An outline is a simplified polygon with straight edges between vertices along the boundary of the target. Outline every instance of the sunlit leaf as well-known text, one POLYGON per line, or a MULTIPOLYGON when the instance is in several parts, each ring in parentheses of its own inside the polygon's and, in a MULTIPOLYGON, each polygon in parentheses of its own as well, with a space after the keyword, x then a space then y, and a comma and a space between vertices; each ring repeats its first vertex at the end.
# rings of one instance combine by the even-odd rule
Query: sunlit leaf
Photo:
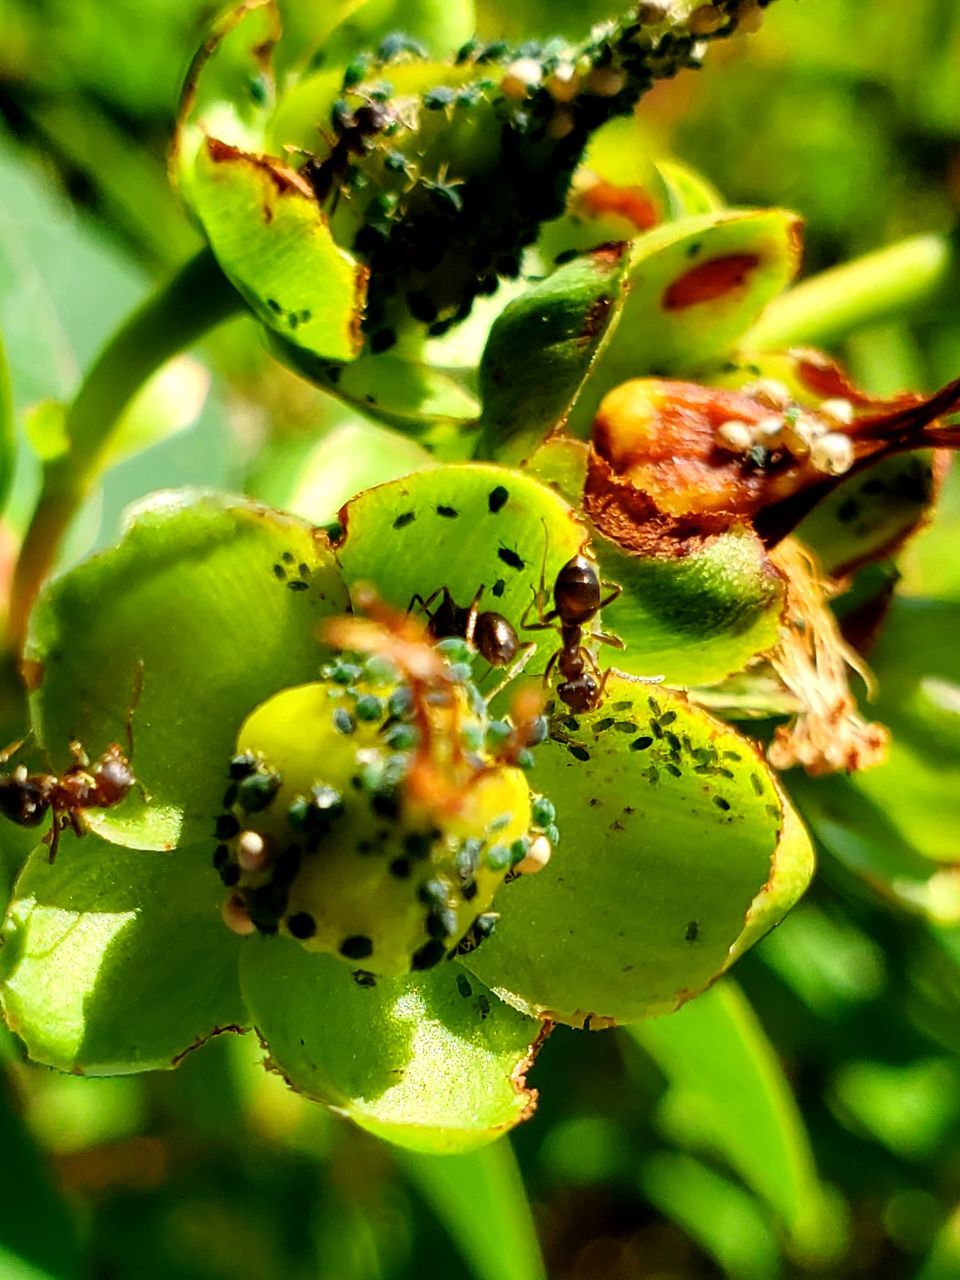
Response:
POLYGON ((336 427, 313 448, 300 469, 297 483, 285 507, 293 513, 320 525, 334 521, 342 505, 364 489, 394 480, 418 470, 436 465, 432 456, 417 443, 394 432, 363 422, 348 422, 336 427))
POLYGON ((747 211, 727 210, 666 224, 633 241, 626 278, 628 289, 617 329, 571 414, 570 426, 577 434, 586 435, 600 401, 609 390, 626 380, 647 374, 684 374, 697 372, 728 355, 768 302, 782 291, 798 269, 800 252, 800 223, 796 215, 780 210, 747 211))
POLYGON ((269 1046, 271 1063, 301 1092, 347 1114, 356 1124, 390 1141, 423 1152, 463 1152, 484 1145, 520 1122, 534 1101, 523 1080, 539 1033, 538 1025, 501 1002, 457 964, 446 964, 429 972, 396 979, 378 979, 375 987, 357 985, 346 965, 334 957, 309 953, 287 939, 264 937, 248 940, 241 956, 241 983, 253 1021, 269 1046))
MULTIPOLYGON (((296 371, 367 415, 394 427, 443 442, 455 434, 450 428, 462 428, 478 419, 480 408, 471 371, 433 366, 424 359, 401 357, 392 352, 384 354, 365 354, 345 365, 323 360, 280 332, 272 344, 276 354, 296 371)), ((455 445, 461 456, 469 452, 472 438, 460 436, 455 445)))
POLYGON ((481 365, 480 378, 483 407, 481 451, 510 462, 529 456, 552 427, 563 423, 600 353, 618 324, 629 257, 624 245, 602 247, 570 262, 508 304, 492 328, 481 365))
POLYGON ((77 738, 94 759, 113 740, 125 748, 128 720, 134 733, 133 768, 148 799, 136 787, 119 808, 88 812, 89 823, 113 840, 139 848, 167 848, 208 836, 220 804, 225 763, 231 756, 239 726, 255 705, 281 688, 316 677, 322 651, 315 631, 322 616, 343 611, 345 596, 324 539, 303 522, 242 499, 185 491, 157 495, 136 510, 120 543, 51 583, 34 612, 27 652, 34 723, 51 763, 61 770, 70 760, 69 743, 77 738))
POLYGON ((558 718, 550 741, 539 748, 530 783, 554 799, 561 839, 548 866, 536 876, 525 876, 499 893, 496 905, 503 915, 493 936, 463 961, 488 984, 521 1009, 590 1028, 670 1012, 707 986, 744 947, 773 925, 801 895, 813 868, 809 841, 779 797, 768 771, 751 744, 671 691, 643 689, 616 676, 608 681, 603 705, 586 715, 558 718))
POLYGON ((24 1041, 32 1059, 68 1071, 90 1074, 114 1074, 176 1066, 183 1054, 220 1030, 237 1029, 245 1020, 236 973, 239 939, 223 926, 218 907, 223 890, 210 864, 210 844, 201 844, 169 854, 125 850, 106 844, 91 832, 81 839, 66 835, 54 865, 49 865, 46 848, 40 847, 20 875, 8 913, 0 951, 1 997, 8 1024, 24 1041))
POLYGON ((348 360, 359 354, 362 344, 360 325, 366 290, 366 272, 349 254, 336 245, 326 219, 311 189, 293 170, 277 160, 246 152, 210 137, 197 151, 190 187, 193 205, 222 269, 263 322, 308 351, 333 360, 348 360))
MULTIPOLYGON (((389 603, 406 610, 415 594, 425 597, 445 585, 459 604, 468 605, 482 585, 484 607, 496 610, 518 626, 539 587, 546 557, 546 582, 551 585, 562 565, 581 549, 587 534, 570 509, 556 494, 527 475, 492 465, 466 464, 432 468, 367 491, 348 503, 341 514, 344 532, 335 550, 349 587, 361 581, 372 582, 389 603)), ((554 633, 523 633, 520 638, 555 644, 554 633)))

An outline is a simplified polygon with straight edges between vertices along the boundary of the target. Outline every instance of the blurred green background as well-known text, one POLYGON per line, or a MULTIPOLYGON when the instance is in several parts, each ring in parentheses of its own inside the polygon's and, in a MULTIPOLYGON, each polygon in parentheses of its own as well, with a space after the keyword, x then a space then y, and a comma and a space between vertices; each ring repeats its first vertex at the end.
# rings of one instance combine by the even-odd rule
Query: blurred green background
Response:
MULTIPOLYGON (((950 911, 910 901, 912 839, 925 820, 907 793, 889 799, 901 830, 882 888, 824 819, 821 875, 806 902, 737 967, 736 980, 679 1014, 681 1030, 665 1040, 655 1023, 632 1034, 554 1032, 532 1075, 542 1093, 539 1114, 511 1139, 475 1156, 433 1160, 397 1154, 300 1099, 260 1068, 249 1040, 224 1035, 166 1077, 84 1081, 25 1066, 11 1037, 0 1040, 4 1072, 0 1103, 0 1278, 385 1280, 467 1274, 481 1280, 656 1280, 960 1276, 960 929, 950 911)), ((204 0, 0 0, 0 320, 23 437, 13 503, 0 536, 0 586, 36 492, 39 464, 31 444, 114 326, 200 242, 166 183, 165 158, 179 80, 213 10, 204 0)), ((705 71, 659 87, 641 106, 642 129, 652 154, 676 154, 702 171, 734 203, 788 205, 808 219, 808 269, 820 269, 920 230, 952 231, 960 202, 960 10, 953 0, 777 0, 758 36, 718 48, 705 71)), ((242 489, 292 509, 323 432, 356 418, 273 363, 251 321, 238 320, 176 365, 137 407, 137 431, 160 442, 113 469, 70 533, 65 562, 115 537, 124 506, 151 489, 190 483, 242 489)), ((948 486, 940 518, 902 557, 902 604, 886 643, 896 658, 899 633, 921 672, 926 617, 935 617, 942 647, 960 619, 960 494, 948 486)), ((960 374, 960 311, 860 332, 843 351, 857 376, 876 392, 936 385, 960 374)), ((611 9, 599 0, 481 0, 481 29, 489 36, 578 32, 611 9)), ((960 669, 941 702, 947 764, 957 766, 960 669)), ((307 36, 324 6, 296 2, 290 16, 307 36)), ((954 796, 931 819, 960 824, 954 796)), ((3 850, 9 871, 22 850, 3 850)))

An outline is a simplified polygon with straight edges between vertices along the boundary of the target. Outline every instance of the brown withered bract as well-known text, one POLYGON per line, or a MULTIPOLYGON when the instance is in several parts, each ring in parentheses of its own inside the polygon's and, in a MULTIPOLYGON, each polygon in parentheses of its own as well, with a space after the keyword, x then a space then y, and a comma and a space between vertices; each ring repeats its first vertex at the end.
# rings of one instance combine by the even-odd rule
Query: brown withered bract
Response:
POLYGON ((681 553, 686 540, 707 537, 738 523, 751 525, 768 548, 777 544, 846 476, 892 454, 929 447, 958 448, 960 432, 938 421, 960 405, 960 381, 952 382, 931 397, 910 393, 888 400, 873 399, 856 390, 834 363, 814 352, 796 352, 793 361, 793 377, 803 389, 803 403, 779 409, 746 389, 734 390, 659 379, 637 379, 624 384, 607 394, 596 415, 585 498, 587 509, 599 529, 628 549, 662 554, 681 553), (779 442, 799 416, 816 421, 839 402, 850 404, 849 424, 824 415, 818 428, 847 452, 832 475, 830 451, 816 446, 800 457, 779 442), (772 423, 775 446, 737 451, 724 435, 724 427, 760 431, 772 423))

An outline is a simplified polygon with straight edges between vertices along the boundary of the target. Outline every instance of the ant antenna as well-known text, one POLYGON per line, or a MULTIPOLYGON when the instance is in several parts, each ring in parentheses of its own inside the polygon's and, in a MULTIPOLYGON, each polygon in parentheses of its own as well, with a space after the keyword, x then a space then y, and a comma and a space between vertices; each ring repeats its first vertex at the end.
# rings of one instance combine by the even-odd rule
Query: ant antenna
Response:
POLYGON ((144 675, 144 665, 143 658, 138 658, 131 700, 128 708, 125 723, 125 728, 128 752, 127 756, 128 762, 132 761, 134 750, 133 727, 133 718, 143 691, 144 675))

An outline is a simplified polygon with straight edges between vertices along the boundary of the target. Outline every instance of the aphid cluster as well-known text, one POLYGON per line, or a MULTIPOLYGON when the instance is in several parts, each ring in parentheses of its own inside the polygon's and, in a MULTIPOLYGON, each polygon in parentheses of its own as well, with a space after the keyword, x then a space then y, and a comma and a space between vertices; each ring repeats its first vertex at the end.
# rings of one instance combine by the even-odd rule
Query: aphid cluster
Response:
POLYGON ((532 762, 529 749, 546 735, 545 721, 525 702, 511 720, 492 720, 472 678, 473 646, 456 636, 435 642, 418 618, 393 612, 357 591, 367 613, 332 620, 324 637, 342 653, 323 669, 321 682, 284 691, 255 711, 241 731, 238 755, 231 761, 223 813, 216 819, 214 864, 229 892, 223 918, 236 932, 284 933, 311 949, 336 953, 368 983, 372 974, 395 974, 432 967, 460 947, 477 945, 494 928, 493 895, 509 874, 526 874, 542 868, 558 835, 550 802, 531 794, 522 768, 532 762))
POLYGON ((758 467, 772 465, 788 457, 809 462, 813 469, 826 475, 839 476, 850 470, 855 460, 854 442, 843 430, 854 421, 854 406, 846 399, 829 399, 822 402, 815 412, 803 408, 793 401, 787 388, 775 380, 761 379, 740 389, 771 412, 755 424, 733 419, 721 424, 716 430, 715 443, 723 450, 742 455, 758 467))
POLYGON ((324 142, 301 170, 331 214, 343 195, 336 232, 371 269, 365 324, 370 351, 386 352, 411 316, 436 337, 467 316, 477 298, 495 291, 500 278, 518 276, 524 250, 535 241, 542 224, 563 214, 572 175, 593 132, 611 117, 627 114, 652 83, 698 63, 708 40, 739 25, 752 30, 763 8, 759 0, 721 0, 698 7, 683 30, 665 4, 641 3, 625 21, 598 26, 580 47, 559 39, 514 48, 504 42, 469 41, 437 83, 424 86, 420 68, 428 62, 426 51, 408 37, 387 37, 375 54, 358 57, 348 67, 328 121, 317 124, 324 142), (495 169, 478 156, 464 156, 464 138, 496 139, 495 169))

